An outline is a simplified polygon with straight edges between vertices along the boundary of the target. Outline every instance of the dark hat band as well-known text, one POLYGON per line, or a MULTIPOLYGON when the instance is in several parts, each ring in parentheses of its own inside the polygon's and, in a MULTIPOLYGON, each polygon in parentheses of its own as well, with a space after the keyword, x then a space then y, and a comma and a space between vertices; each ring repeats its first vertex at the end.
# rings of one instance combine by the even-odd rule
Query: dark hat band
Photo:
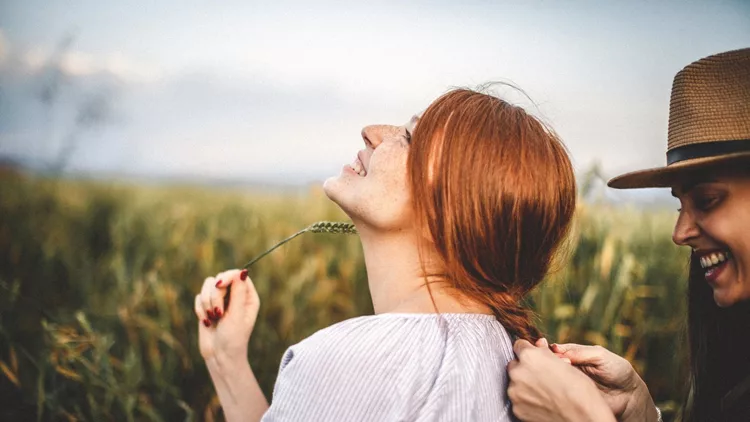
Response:
POLYGON ((667 152, 667 164, 670 165, 682 161, 691 159, 712 157, 742 152, 750 152, 750 139, 736 140, 715 142, 706 142, 687 145, 676 148, 667 152))

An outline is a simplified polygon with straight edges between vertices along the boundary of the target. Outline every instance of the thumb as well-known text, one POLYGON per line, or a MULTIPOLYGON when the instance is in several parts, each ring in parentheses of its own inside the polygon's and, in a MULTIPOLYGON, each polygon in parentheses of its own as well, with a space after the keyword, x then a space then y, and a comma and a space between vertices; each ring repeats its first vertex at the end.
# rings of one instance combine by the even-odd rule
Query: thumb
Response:
POLYGON ((547 340, 543 336, 536 341, 535 346, 540 347, 547 348, 549 345, 547 340))
POLYGON ((519 359, 520 361, 522 353, 527 350, 535 348, 536 347, 526 340, 522 339, 519 339, 514 343, 513 348, 514 352, 519 359))
POLYGON ((560 354, 561 357, 568 358, 573 365, 595 365, 601 362, 607 352, 605 348, 594 346, 590 346, 574 344, 553 344, 552 347, 553 352, 560 354))

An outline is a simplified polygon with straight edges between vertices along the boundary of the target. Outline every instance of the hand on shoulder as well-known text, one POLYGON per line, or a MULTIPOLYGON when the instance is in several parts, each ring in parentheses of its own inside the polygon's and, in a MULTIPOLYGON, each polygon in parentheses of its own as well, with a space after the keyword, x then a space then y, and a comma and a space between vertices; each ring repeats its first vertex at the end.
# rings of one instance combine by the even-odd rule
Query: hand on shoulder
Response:
POLYGON ((568 359, 574 365, 593 380, 612 411, 619 421, 656 421, 658 417, 656 408, 646 385, 632 366, 627 360, 601 346, 589 346, 570 343, 572 344, 553 344, 550 349, 560 357, 568 359))
POLYGON ((513 412, 522 421, 589 421, 594 422, 615 421, 614 415, 601 395, 593 381, 580 371, 555 355, 549 348, 546 340, 542 339, 535 346, 525 340, 517 340, 513 347, 517 358, 508 365, 509 382, 508 396, 513 405, 513 412))

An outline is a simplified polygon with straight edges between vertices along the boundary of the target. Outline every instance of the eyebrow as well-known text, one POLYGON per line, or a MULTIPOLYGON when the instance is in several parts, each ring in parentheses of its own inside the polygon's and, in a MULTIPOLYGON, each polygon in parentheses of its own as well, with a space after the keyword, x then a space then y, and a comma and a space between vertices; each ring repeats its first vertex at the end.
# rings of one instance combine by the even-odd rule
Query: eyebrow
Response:
MULTIPOLYGON (((685 184, 681 187, 682 194, 688 193, 692 190, 699 185, 711 183, 714 183, 718 180, 711 178, 706 180, 696 181, 692 181, 685 184)), ((673 188, 671 191, 672 196, 677 198, 678 196, 673 188)))

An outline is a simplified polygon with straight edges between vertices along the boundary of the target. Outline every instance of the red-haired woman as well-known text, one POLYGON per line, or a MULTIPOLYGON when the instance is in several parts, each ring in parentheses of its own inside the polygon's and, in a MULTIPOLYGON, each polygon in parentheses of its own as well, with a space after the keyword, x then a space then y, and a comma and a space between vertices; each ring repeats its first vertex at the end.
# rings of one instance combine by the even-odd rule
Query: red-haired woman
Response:
POLYGON ((506 365, 513 359, 512 338, 538 339, 539 334, 519 301, 545 277, 557 248, 568 231, 575 207, 576 195, 574 175, 566 150, 554 133, 522 109, 493 96, 462 89, 449 92, 432 103, 420 119, 414 118, 405 126, 374 125, 361 131, 365 146, 350 165, 324 183, 325 194, 349 215, 360 233, 375 315, 349 319, 320 331, 288 349, 283 356, 270 408, 257 383, 248 362, 247 345, 261 303, 246 272, 231 270, 206 279, 194 307, 199 320, 200 348, 228 420, 382 421, 389 420, 501 421, 514 419, 505 392, 507 384, 506 365), (223 296, 231 283, 231 307, 224 313, 223 296))

